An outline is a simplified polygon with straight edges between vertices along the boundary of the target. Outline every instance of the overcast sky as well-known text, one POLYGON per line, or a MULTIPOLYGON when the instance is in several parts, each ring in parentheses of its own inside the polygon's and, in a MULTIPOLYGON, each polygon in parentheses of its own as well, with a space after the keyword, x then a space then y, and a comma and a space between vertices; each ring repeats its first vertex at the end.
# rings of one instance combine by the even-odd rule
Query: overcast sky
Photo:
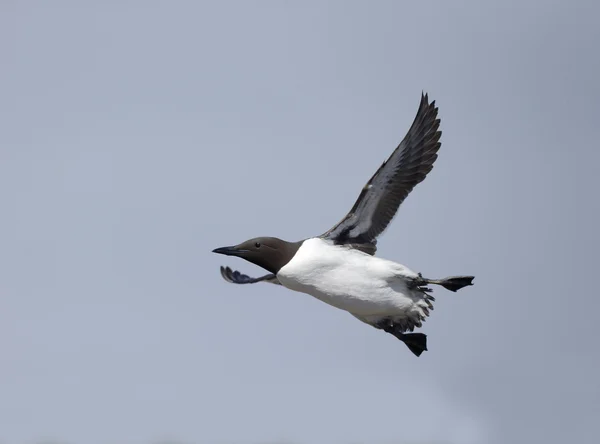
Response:
POLYGON ((23 2, 4 0, 0 10, 0 443, 31 444, 48 438, 73 444, 150 444, 169 438, 185 443, 410 444, 597 443, 600 435, 600 347, 597 342, 600 190, 597 130, 600 116, 600 8, 596 1, 403 2, 399 1, 23 2), (422 330, 429 336, 429 351, 416 359, 402 342, 308 296, 271 285, 235 286, 222 281, 218 268, 223 263, 255 275, 263 272, 252 264, 212 254, 211 249, 265 234, 296 241, 326 231, 349 210, 365 182, 403 137, 417 111, 421 90, 437 101, 442 122, 442 148, 432 173, 411 194, 380 241, 378 254, 433 277, 473 273, 476 284, 456 294, 436 289, 436 309, 422 330))

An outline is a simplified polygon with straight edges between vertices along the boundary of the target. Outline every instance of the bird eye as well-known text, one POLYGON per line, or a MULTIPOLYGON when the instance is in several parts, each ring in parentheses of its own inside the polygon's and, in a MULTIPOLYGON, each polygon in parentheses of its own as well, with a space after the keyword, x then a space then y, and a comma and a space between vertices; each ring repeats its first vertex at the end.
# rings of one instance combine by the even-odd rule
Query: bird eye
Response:
POLYGON ((256 248, 260 248, 261 244, 260 242, 256 242, 255 245, 256 248))

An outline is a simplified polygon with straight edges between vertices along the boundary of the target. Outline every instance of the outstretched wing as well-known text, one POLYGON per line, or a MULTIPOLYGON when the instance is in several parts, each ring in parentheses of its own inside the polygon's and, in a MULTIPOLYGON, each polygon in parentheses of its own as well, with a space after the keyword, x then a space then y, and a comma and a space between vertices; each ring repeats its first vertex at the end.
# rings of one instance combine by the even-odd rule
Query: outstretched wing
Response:
POLYGON ((251 284, 259 282, 265 282, 274 284, 281 285, 277 278, 274 274, 268 274, 257 278, 253 278, 247 275, 243 274, 236 270, 234 271, 229 267, 225 267, 221 266, 220 270, 222 275, 225 280, 231 283, 240 284, 251 284))
POLYGON ((331 240, 338 244, 348 244, 361 245, 374 253, 376 249, 376 238, 384 231, 395 215, 400 205, 416 185, 423 181, 432 168, 441 144, 439 140, 442 132, 438 130, 440 121, 437 117, 438 109, 435 105, 435 101, 429 103, 427 94, 422 95, 420 105, 413 123, 405 137, 388 159, 381 166, 364 187, 350 212, 335 226, 321 236, 331 240))

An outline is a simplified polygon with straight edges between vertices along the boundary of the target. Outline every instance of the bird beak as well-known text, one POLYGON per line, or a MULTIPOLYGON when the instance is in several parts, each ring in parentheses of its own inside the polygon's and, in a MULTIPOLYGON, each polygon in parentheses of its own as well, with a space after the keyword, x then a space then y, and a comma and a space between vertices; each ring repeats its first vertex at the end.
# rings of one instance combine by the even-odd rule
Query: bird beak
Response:
POLYGON ((226 255, 231 256, 235 256, 239 257, 243 255, 245 253, 247 253, 247 250, 240 249, 236 246, 228 246, 230 247, 225 247, 217 248, 212 251, 214 253, 226 255))

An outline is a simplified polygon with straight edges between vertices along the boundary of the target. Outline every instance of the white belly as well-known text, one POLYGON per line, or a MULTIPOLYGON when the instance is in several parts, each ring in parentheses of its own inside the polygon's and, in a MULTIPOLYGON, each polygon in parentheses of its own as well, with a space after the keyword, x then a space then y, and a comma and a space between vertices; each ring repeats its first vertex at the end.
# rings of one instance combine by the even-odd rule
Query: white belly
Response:
POLYGON ((282 285, 292 290, 309 294, 320 300, 338 308, 363 317, 374 316, 403 315, 421 309, 416 305, 423 300, 423 293, 407 288, 407 281, 417 277, 417 274, 399 264, 344 247, 335 246, 327 241, 317 238, 313 238, 305 241, 291 261, 278 272, 277 276, 282 285))

